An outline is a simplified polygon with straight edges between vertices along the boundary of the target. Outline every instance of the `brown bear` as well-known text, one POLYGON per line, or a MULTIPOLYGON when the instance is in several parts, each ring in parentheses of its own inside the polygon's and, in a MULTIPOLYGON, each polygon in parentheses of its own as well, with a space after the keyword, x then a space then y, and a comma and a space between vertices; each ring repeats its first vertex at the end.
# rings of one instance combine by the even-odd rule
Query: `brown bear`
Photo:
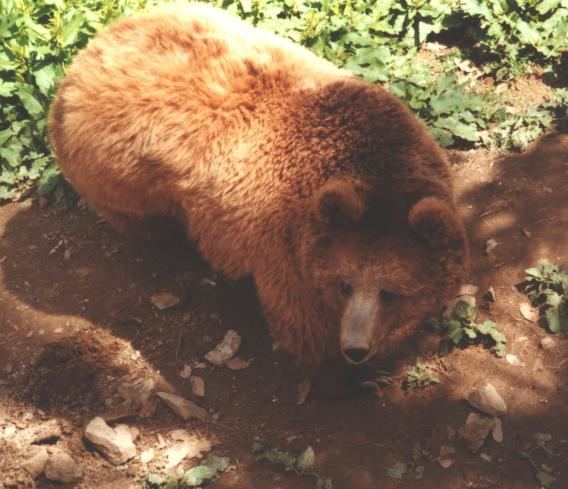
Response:
POLYGON ((88 202, 122 232, 130 231, 150 216, 172 216, 180 220, 209 263, 233 279, 252 274, 271 333, 280 346, 290 352, 309 377, 315 375, 324 360, 340 350, 348 362, 359 365, 377 353, 397 351, 425 317, 436 312, 458 289, 467 261, 466 235, 454 207, 449 167, 442 152, 420 122, 400 102, 381 88, 364 82, 298 46, 207 5, 196 3, 162 8, 116 22, 90 42, 71 65, 52 106, 49 124, 50 140, 63 173, 88 202))

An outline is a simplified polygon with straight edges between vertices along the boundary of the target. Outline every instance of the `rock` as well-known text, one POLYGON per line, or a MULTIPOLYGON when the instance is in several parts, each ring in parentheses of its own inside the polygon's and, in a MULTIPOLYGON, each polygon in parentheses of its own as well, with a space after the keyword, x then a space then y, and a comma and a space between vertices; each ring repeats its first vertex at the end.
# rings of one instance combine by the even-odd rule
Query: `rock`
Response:
POLYGON ((540 340, 540 345, 543 349, 547 350, 551 349, 556 346, 556 342, 552 337, 546 336, 540 340))
POLYGON ((205 355, 205 359, 216 366, 224 366, 225 361, 233 357, 236 353, 241 343, 241 337, 235 330, 228 330, 222 341, 215 346, 215 348, 210 351, 205 355))
POLYGON ((465 425, 458 430, 458 436, 468 450, 474 453, 478 452, 481 448, 485 440, 489 434, 495 428, 495 418, 483 416, 476 413, 471 413, 468 417, 465 425))
POLYGON ((501 416, 507 414, 507 405, 495 388, 491 383, 487 383, 486 385, 474 391, 468 396, 467 401, 474 407, 475 407, 484 413, 493 416, 501 416))
POLYGON ((201 420, 207 420, 207 414, 206 410, 198 406, 192 402, 177 395, 164 392, 158 392, 156 395, 175 413, 183 419, 186 420, 193 418, 201 420))
POLYGON ((84 436, 114 465, 120 465, 125 463, 136 455, 136 448, 132 440, 132 433, 127 425, 121 424, 112 429, 101 417, 97 417, 90 421, 85 430, 84 436))
POLYGON ((32 479, 35 479, 44 472, 45 467, 49 457, 48 451, 46 446, 31 445, 26 453, 26 460, 20 466, 29 474, 32 479))
POLYGON ((493 440, 498 443, 502 443, 504 438, 503 435, 503 430, 502 423, 500 418, 495 417, 494 419, 495 423, 494 427, 491 432, 493 440))
POLYGON ((179 374, 181 378, 187 379, 191 376, 192 370, 191 366, 186 364, 185 363, 183 367, 180 371, 179 374))
POLYGON ((204 397, 205 393, 205 386, 204 379, 198 376, 191 376, 190 381, 192 392, 195 395, 199 397, 204 397))
POLYGON ((495 239, 491 238, 487 240, 485 246, 485 254, 488 255, 498 246, 498 242, 495 239))
POLYGON ((15 425, 11 423, 9 423, 4 427, 3 434, 3 438, 5 439, 9 439, 13 437, 16 433, 17 429, 15 425))
POLYGON ((141 453, 140 457, 140 461, 144 464, 146 464, 151 461, 154 457, 155 456, 155 452, 153 448, 149 448, 141 453))
POLYGON ((152 295, 150 299, 151 302, 157 309, 162 310, 168 309, 176 306, 181 303, 181 299, 177 296, 169 292, 165 292, 152 295))
POLYGON ((484 296, 491 302, 495 302, 496 300, 496 292, 494 287, 492 286, 490 286, 487 291, 486 295, 484 296))
POLYGON ((478 293, 479 289, 479 287, 475 285, 471 284, 466 284, 461 286, 458 292, 457 297, 464 296, 474 296, 478 293))
POLYGON ((251 364, 253 360, 252 358, 248 360, 245 360, 241 358, 237 357, 234 357, 229 359, 225 360, 225 366, 232 370, 240 370, 248 368, 251 364))
POLYGON ((507 354, 505 357, 506 361, 510 364, 514 366, 520 366, 521 364, 521 362, 517 356, 512 354, 507 354))
POLYGON ((78 482, 83 476, 81 468, 76 463, 71 456, 64 452, 60 451, 56 451, 50 455, 45 466, 44 474, 47 479, 54 481, 66 483, 71 483, 78 482))

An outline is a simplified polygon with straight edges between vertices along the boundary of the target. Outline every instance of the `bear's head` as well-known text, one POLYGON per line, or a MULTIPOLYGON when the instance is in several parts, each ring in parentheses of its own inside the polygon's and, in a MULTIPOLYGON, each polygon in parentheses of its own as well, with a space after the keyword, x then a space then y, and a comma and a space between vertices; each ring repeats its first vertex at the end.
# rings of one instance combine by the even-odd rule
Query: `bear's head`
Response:
POLYGON ((431 196, 412 198, 406 196, 378 197, 371 195, 365 185, 346 179, 331 179, 313 197, 313 218, 320 231, 311 256, 312 278, 327 307, 333 310, 339 321, 339 347, 345 359, 352 364, 361 364, 377 354, 390 353, 403 341, 413 334, 419 324, 430 315, 437 314, 441 308, 456 292, 464 276, 468 254, 465 230, 452 205, 437 197, 431 196))

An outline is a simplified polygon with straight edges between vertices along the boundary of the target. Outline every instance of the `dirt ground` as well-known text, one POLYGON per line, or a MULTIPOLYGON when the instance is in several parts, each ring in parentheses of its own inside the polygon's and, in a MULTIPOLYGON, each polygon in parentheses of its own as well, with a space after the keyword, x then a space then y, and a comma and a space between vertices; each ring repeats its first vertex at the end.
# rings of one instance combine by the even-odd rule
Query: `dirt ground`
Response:
MULTIPOLYGON (((523 319, 518 306, 525 298, 513 287, 524 278, 523 270, 542 258, 568 266, 568 136, 556 135, 537 140, 524 154, 504 157, 482 151, 450 152, 458 190, 458 201, 471 239, 472 267, 469 283, 479 286, 477 299, 482 318, 493 319, 506 334, 508 351, 521 361, 514 366, 480 346, 454 351, 439 360, 429 360, 440 376, 441 384, 404 394, 397 375, 393 384, 372 395, 350 399, 329 399, 315 392, 302 407, 295 404, 298 377, 286 355, 273 352, 251 281, 232 283, 211 271, 187 241, 175 238, 148 245, 120 237, 90 209, 76 207, 68 211, 45 210, 32 200, 0 207, 0 487, 34 487, 34 483, 20 466, 29 442, 67 451, 84 471, 77 488, 132 488, 150 472, 160 472, 171 440, 170 432, 181 428, 213 444, 212 453, 230 457, 232 467, 208 488, 259 489, 314 488, 314 479, 284 472, 265 462, 255 462, 249 447, 254 440, 290 451, 313 446, 317 473, 332 478, 334 489, 399 488, 451 489, 472 488, 533 489, 540 487, 535 475, 538 469, 557 477, 556 488, 568 488, 568 341, 556 335, 552 348, 544 350, 539 341, 548 335, 542 326, 523 319), (503 417, 504 442, 486 441, 480 453, 471 455, 453 435, 472 410, 463 398, 489 380, 508 403, 508 414, 503 417), (161 403, 148 419, 134 415, 117 393, 125 384, 141 379, 155 379, 160 390, 171 390, 208 409, 211 421, 183 421, 161 403), (100 415, 110 422, 121 421, 139 430, 136 458, 115 468, 81 438, 87 421, 100 415), (249 367, 239 371, 202 365, 204 354, 220 340, 228 329, 235 329, 244 338, 238 356, 255 359, 249 367), (413 451, 418 442, 422 450, 423 478, 417 479, 412 471, 400 480, 391 479, 386 470, 398 462, 412 463, 413 451), (189 380, 179 376, 184 363, 204 379, 206 392, 202 400, 192 394, 189 380), (181 305, 160 312, 149 300, 153 294, 168 291, 182 298, 181 305), (455 464, 443 469, 437 459, 442 444, 456 448, 455 464), (518 454, 537 446, 538 433, 545 433, 545 448, 535 448, 529 461, 518 454), (143 464, 139 455, 150 447, 155 449, 155 459, 143 464), (489 237, 499 243, 491 255, 482 253, 489 237), (482 298, 490 285, 497 291, 494 304, 482 298)), ((35 487, 62 487, 40 476, 35 487)), ((196 459, 182 461, 182 468, 197 464, 196 459)))

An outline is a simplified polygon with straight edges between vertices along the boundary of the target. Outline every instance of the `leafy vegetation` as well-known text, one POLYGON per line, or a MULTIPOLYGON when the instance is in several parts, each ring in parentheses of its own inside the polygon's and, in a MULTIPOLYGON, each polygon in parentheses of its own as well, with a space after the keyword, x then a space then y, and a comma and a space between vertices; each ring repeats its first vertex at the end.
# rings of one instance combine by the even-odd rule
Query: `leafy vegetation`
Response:
POLYGON ((558 333, 564 331, 568 331, 568 270, 563 270, 544 259, 538 262, 536 267, 525 270, 527 275, 524 284, 524 291, 528 296, 534 305, 540 308, 541 313, 545 319, 549 328, 552 333, 558 333))
POLYGON ((215 479, 227 469, 229 465, 229 459, 225 457, 210 456, 204 460, 201 464, 186 471, 180 470, 177 475, 173 476, 160 474, 149 474, 143 485, 145 489, 179 489, 200 488, 215 479))
POLYGON ((314 477, 315 481, 315 485, 316 489, 332 489, 333 485, 331 479, 321 477, 317 472, 313 471, 314 460, 315 456, 314 450, 309 446, 299 454, 294 453, 276 448, 267 448, 255 441, 251 448, 256 461, 260 461, 265 460, 281 467, 287 472, 292 471, 298 475, 314 477))
POLYGON ((442 322, 442 327, 444 334, 440 346, 440 354, 446 354, 451 347, 455 345, 465 345, 477 342, 484 342, 488 341, 492 346, 492 351, 498 356, 503 358, 506 354, 506 338, 504 334, 497 329, 497 325, 492 321, 486 320, 482 323, 476 323, 477 311, 476 307, 463 300, 459 300, 456 304, 449 319, 442 322))
MULTIPOLYGON (((568 105, 566 91, 558 90, 554 99, 541 106, 519 111, 511 110, 515 102, 510 95, 494 95, 477 82, 483 74, 508 79, 519 75, 536 64, 554 82, 566 78, 564 58, 567 51, 568 7, 565 0, 412 0, 389 0, 378 2, 367 0, 211 0, 214 4, 306 46, 316 53, 372 82, 384 84, 424 119, 442 145, 484 145, 503 150, 522 149, 557 118, 565 116, 568 105), (469 55, 481 68, 466 63, 469 55)), ((17 198, 27 194, 37 181, 40 194, 55 191, 56 200, 64 197, 57 168, 50 155, 46 135, 46 122, 49 103, 73 56, 97 31, 114 19, 165 1, 156 0, 4 0, 0 4, 0 200, 17 198)))
POLYGON ((403 377, 402 386, 405 391, 408 391, 416 389, 421 389, 433 384, 438 384, 440 380, 433 370, 426 365, 418 358, 415 365, 407 369, 403 377))

